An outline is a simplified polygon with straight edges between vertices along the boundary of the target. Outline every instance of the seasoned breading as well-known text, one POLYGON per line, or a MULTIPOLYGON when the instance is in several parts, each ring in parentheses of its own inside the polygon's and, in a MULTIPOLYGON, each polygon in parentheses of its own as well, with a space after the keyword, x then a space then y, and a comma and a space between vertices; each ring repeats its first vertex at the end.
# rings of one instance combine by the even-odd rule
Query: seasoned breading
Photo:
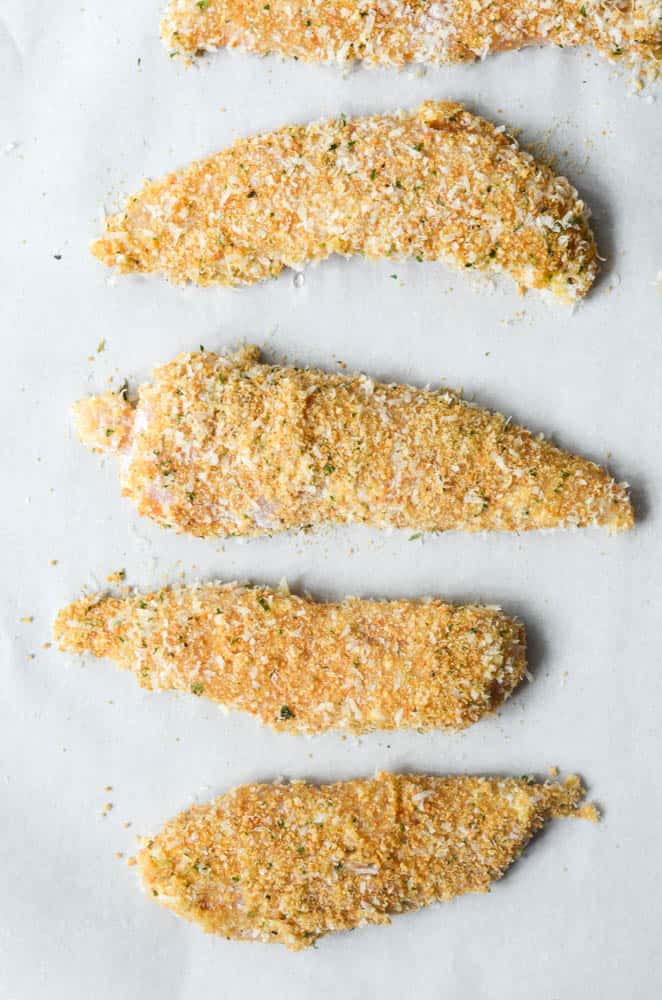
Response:
POLYGON ((349 598, 341 603, 322 604, 269 589, 211 583, 119 598, 101 595, 88 596, 63 609, 56 618, 55 635, 62 650, 110 658, 135 674, 141 686, 154 690, 177 689, 210 698, 230 708, 246 711, 277 730, 312 734, 338 729, 359 733, 377 729, 463 729, 499 707, 522 678, 526 665, 524 628, 496 608, 448 605, 438 600, 412 601, 374 601, 349 598))
POLYGON ((567 526, 604 525, 615 531, 631 528, 634 518, 625 486, 617 484, 600 466, 567 453, 496 414, 472 406, 447 389, 430 391, 399 385, 382 385, 362 375, 345 375, 258 364, 259 350, 250 347, 229 358, 206 351, 182 355, 155 370, 152 383, 141 387, 137 407, 112 395, 85 399, 74 406, 80 438, 94 449, 119 454, 122 489, 141 512, 167 527, 199 536, 267 534, 328 523, 363 523, 382 528, 408 528, 417 531, 519 531, 567 526))
POLYGON ((566 302, 584 296, 597 273, 598 255, 584 204, 568 181, 520 150, 516 141, 505 131, 449 102, 426 102, 411 114, 402 112, 350 120, 344 118, 290 127, 240 140, 219 153, 144 186, 119 213, 106 220, 104 236, 93 243, 91 250, 102 262, 123 272, 163 272, 173 283, 248 285, 336 253, 372 258, 409 256, 424 261, 440 259, 462 269, 508 273, 521 287, 547 290, 566 302))
POLYGON ((579 806, 585 794, 578 777, 570 776, 563 785, 534 783, 524 779, 486 778, 463 776, 442 778, 381 773, 374 778, 313 787, 305 783, 241 786, 205 805, 191 807, 167 823, 156 837, 144 840, 137 859, 145 890, 158 902, 210 932, 234 939, 280 943, 295 951, 310 945, 328 932, 390 922, 390 916, 469 893, 488 893, 491 883, 500 878, 537 831, 551 818, 570 816, 598 819, 594 806, 579 806))
POLYGON ((204 0, 170 0, 161 25, 162 39, 172 52, 194 55, 227 46, 262 55, 272 52, 304 61, 342 63, 359 59, 368 65, 403 66, 410 63, 445 64, 483 59, 490 53, 532 45, 591 46, 611 60, 623 61, 649 78, 658 76, 662 65, 662 5, 659 0, 587 0, 583 4, 573 0, 454 0, 450 5, 433 0, 353 0, 318 0, 314 3, 285 0, 204 0))

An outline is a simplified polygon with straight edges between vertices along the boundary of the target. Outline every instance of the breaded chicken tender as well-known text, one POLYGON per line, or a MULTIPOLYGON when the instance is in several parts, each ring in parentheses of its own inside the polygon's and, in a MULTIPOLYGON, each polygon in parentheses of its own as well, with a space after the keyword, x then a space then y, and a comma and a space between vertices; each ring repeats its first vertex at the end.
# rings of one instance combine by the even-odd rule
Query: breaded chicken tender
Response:
POLYGON ((360 733, 376 729, 463 729, 497 709, 520 681, 526 668, 524 628, 496 608, 448 605, 438 600, 412 601, 374 601, 349 598, 341 603, 322 604, 265 588, 210 583, 124 597, 89 595, 60 611, 54 632, 62 650, 110 658, 134 674, 142 687, 157 690, 175 689, 206 697, 234 709, 245 711, 278 730, 314 734, 336 729, 360 733))
POLYGON ((79 437, 93 449, 119 455, 122 490, 140 512, 164 526, 201 537, 261 535, 328 524, 362 523, 379 528, 405 528, 416 531, 521 531, 569 526, 601 525, 617 531, 632 527, 633 514, 625 485, 619 485, 599 466, 563 451, 503 417, 464 402, 451 390, 429 391, 402 385, 382 385, 363 375, 344 375, 260 364, 257 348, 246 348, 231 357, 204 351, 182 355, 154 370, 152 383, 141 387, 137 406, 114 394, 82 400, 73 408, 79 437))
POLYGON ((305 0, 271 0, 266 4, 261 0, 170 0, 160 28, 163 41, 171 51, 194 56, 226 46, 262 55, 272 53, 309 62, 344 63, 359 60, 367 65, 401 67, 411 63, 440 65, 483 59, 490 53, 533 45, 590 46, 612 61, 622 61, 650 79, 659 75, 662 64, 662 3, 658 0, 586 0, 585 4, 570 0, 455 0, 451 3, 435 0, 318 0, 314 4, 305 0))
POLYGON ((546 290, 567 303, 585 295, 597 274, 598 256, 585 205, 568 181, 520 150, 516 140, 505 131, 450 102, 426 102, 412 113, 399 112, 349 120, 345 116, 304 126, 291 126, 239 140, 225 150, 144 186, 119 213, 106 219, 104 235, 92 243, 92 253, 105 264, 126 272, 163 272, 171 282, 204 285, 247 285, 278 275, 284 267, 298 268, 336 253, 377 258, 415 257, 421 261, 441 260, 457 268, 508 273, 521 287, 546 290))
POLYGON ((166 824, 160 833, 144 842, 137 859, 145 890, 153 899, 209 932, 233 939, 280 943, 295 951, 305 948, 327 933, 374 924, 390 924, 390 917, 468 893, 485 893, 519 855, 533 835, 551 818, 570 816, 598 819, 594 806, 579 806, 585 794, 579 779, 572 775, 562 784, 540 784, 524 779, 379 774, 374 778, 317 786, 304 783, 241 786, 205 805, 193 806, 166 824))

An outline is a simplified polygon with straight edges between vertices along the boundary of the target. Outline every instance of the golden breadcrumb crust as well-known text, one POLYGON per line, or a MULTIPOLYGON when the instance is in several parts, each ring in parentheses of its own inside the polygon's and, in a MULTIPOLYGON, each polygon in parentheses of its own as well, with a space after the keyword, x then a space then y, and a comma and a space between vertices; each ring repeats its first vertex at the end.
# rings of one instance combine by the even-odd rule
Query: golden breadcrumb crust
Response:
POLYGON ((226 46, 262 55, 272 53, 309 62, 344 62, 360 60, 367 65, 403 66, 410 63, 446 64, 485 58, 488 54, 535 44, 553 44, 561 47, 591 45, 610 60, 623 61, 645 77, 656 78, 662 65, 662 6, 658 0, 626 0, 618 4, 608 0, 478 0, 455 0, 451 5, 434 0, 320 0, 316 2, 279 0, 170 0, 161 25, 162 39, 171 51, 188 55, 200 54, 226 46))
POLYGON ((366 118, 329 120, 241 139, 223 151, 144 186, 141 192, 129 198, 124 210, 106 220, 104 236, 92 243, 92 254, 123 272, 163 272, 174 283, 194 282, 200 285, 246 285, 277 275, 285 266, 297 268, 335 253, 370 257, 415 257, 421 261, 440 259, 459 268, 508 273, 521 287, 548 290, 564 301, 576 300, 589 290, 598 269, 597 251, 583 202, 567 180, 519 149, 516 140, 505 131, 449 102, 427 102, 411 113, 398 112, 366 118))
POLYGON ((465 776, 442 778, 381 773, 374 778, 317 786, 302 783, 241 786, 205 805, 194 806, 167 823, 156 837, 144 840, 137 861, 145 888, 158 902, 210 932, 234 939, 281 943, 295 951, 310 945, 328 932, 390 922, 390 916, 469 893, 487 893, 492 882, 500 878, 536 832, 552 817, 575 816, 597 820, 595 807, 579 805, 585 794, 579 779, 572 775, 562 784, 538 784, 525 779, 482 778, 465 776))
POLYGON ((439 601, 373 601, 350 598, 341 603, 322 604, 268 589, 210 583, 118 598, 101 595, 86 596, 59 612, 54 632, 62 650, 108 657, 134 673, 141 686, 154 690, 177 689, 210 698, 230 708, 246 711, 277 730, 312 734, 338 729, 360 733, 375 729, 463 729, 499 707, 521 679, 526 667, 524 627, 495 608, 449 605, 439 601))
POLYGON ((75 415, 81 439, 96 450, 109 449, 119 454, 122 489, 142 513, 167 527, 199 536, 265 534, 328 523, 354 523, 427 531, 519 531, 567 526, 604 525, 615 531, 632 527, 633 514, 625 486, 619 485, 599 466, 563 451, 502 417, 464 402, 451 390, 429 391, 401 385, 382 385, 362 375, 343 375, 259 364, 259 351, 248 347, 231 358, 204 352, 183 354, 154 371, 152 384, 142 385, 137 408, 113 396, 91 397, 76 404, 75 415))

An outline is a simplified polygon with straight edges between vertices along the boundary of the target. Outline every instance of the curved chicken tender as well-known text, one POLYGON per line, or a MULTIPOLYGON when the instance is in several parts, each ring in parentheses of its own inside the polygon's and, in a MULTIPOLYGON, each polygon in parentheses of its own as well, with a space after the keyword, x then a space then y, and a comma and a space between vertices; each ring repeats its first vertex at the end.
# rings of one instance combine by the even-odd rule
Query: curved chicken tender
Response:
POLYGON ((454 607, 439 601, 373 601, 350 598, 341 603, 322 604, 267 589, 209 583, 198 587, 166 589, 151 594, 126 597, 88 596, 63 609, 56 619, 55 634, 62 650, 108 657, 133 672, 143 688, 186 690, 253 715, 277 730, 319 734, 333 728, 359 733, 377 729, 463 729, 499 707, 522 678, 526 666, 524 627, 495 608, 474 606, 454 607))
POLYGON ((151 183, 129 199, 124 210, 106 220, 105 235, 92 244, 92 251, 102 262, 123 272, 163 272, 172 282, 205 285, 247 285, 337 253, 349 256, 359 253, 370 258, 413 256, 422 261, 440 259, 456 267, 507 273, 523 287, 549 290, 565 302, 580 298, 589 290, 597 271, 597 252, 584 204, 568 181, 522 151, 504 129, 472 115, 457 104, 427 102, 416 111, 348 120, 344 118, 285 128, 238 141, 224 151, 151 183))
POLYGON ((533 783, 523 779, 460 777, 441 778, 381 773, 374 778, 314 787, 304 783, 241 786, 205 805, 194 806, 167 823, 156 837, 144 840, 137 860, 145 889, 155 900, 208 932, 234 939, 283 944, 295 951, 310 945, 326 933, 368 925, 390 923, 390 916, 469 893, 485 893, 519 855, 533 835, 551 818, 570 816, 598 819, 594 806, 579 806, 585 794, 578 778, 570 775, 563 785, 533 783))
MULTIPOLYGON (((155 370, 152 384, 142 385, 136 409, 127 403, 121 417, 122 435, 132 434, 121 457, 120 472, 123 494, 131 498, 140 512, 167 527, 199 536, 267 534, 328 523, 363 523, 382 528, 408 528, 417 531, 518 531, 566 526, 606 525, 613 530, 630 529, 634 518, 625 486, 616 484, 603 468, 563 451, 502 417, 463 402, 455 393, 379 384, 362 375, 347 376, 258 364, 259 351, 249 348, 230 358, 207 352, 184 354, 155 370)), ((84 400, 74 407, 80 436, 96 450, 114 449, 115 424, 105 425, 100 415, 118 416, 103 396, 84 400)))
POLYGON ((263 55, 271 52, 308 62, 344 62, 360 60, 369 65, 403 66, 410 63, 447 64, 485 58, 491 52, 520 48, 528 45, 591 46, 611 60, 623 60, 649 78, 658 76, 662 65, 662 5, 659 0, 586 0, 585 4, 570 0, 455 0, 451 3, 427 0, 416 3, 399 0, 321 0, 315 4, 276 0, 264 5, 263 0, 171 0, 160 27, 163 41, 172 51, 192 55, 228 46, 263 55))

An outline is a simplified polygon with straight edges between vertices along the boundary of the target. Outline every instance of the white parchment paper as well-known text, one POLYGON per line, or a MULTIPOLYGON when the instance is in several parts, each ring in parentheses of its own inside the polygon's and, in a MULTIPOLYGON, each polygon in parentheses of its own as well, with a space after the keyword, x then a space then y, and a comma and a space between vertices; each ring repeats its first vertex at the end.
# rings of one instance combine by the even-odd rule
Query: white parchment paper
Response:
POLYGON ((505 55, 474 66, 414 73, 337 70, 222 53, 190 70, 167 56, 158 39, 160 1, 0 0, 0 190, 3 359, 0 620, 0 1000, 205 1000, 230 996, 359 1000, 364 997, 478 1000, 654 1000, 661 992, 659 795, 660 609, 662 290, 654 281, 662 266, 660 92, 633 96, 611 67, 587 53, 553 49, 505 55), (246 340, 263 345, 266 357, 334 368, 341 362, 379 378, 448 384, 603 463, 632 484, 639 520, 634 533, 611 538, 599 532, 501 537, 440 536, 417 540, 356 530, 217 544, 173 536, 140 519, 120 496, 114 467, 87 453, 72 436, 67 408, 75 398, 123 380, 144 381, 152 365, 199 345, 220 350, 246 340), (415 104, 427 98, 458 98, 475 111, 522 129, 523 143, 545 148, 590 203, 605 266, 598 286, 574 316, 503 284, 492 290, 435 265, 333 260, 308 271, 300 288, 289 273, 276 282, 241 290, 173 288, 157 278, 112 278, 86 251, 103 212, 143 182, 255 131, 329 115, 367 113, 415 104), (139 834, 152 831, 181 808, 243 782, 284 775, 326 780, 370 774, 377 768, 544 775, 550 765, 581 772, 605 814, 600 826, 561 821, 551 826, 492 892, 396 919, 392 926, 327 937, 305 954, 208 938, 144 898, 126 861, 139 834), (529 629, 532 681, 499 714, 460 736, 379 733, 363 739, 278 737, 242 715, 224 716, 200 698, 148 694, 106 662, 82 663, 46 647, 55 610, 120 567, 137 586, 201 578, 245 578, 328 597, 437 595, 498 603, 523 617, 529 629))

